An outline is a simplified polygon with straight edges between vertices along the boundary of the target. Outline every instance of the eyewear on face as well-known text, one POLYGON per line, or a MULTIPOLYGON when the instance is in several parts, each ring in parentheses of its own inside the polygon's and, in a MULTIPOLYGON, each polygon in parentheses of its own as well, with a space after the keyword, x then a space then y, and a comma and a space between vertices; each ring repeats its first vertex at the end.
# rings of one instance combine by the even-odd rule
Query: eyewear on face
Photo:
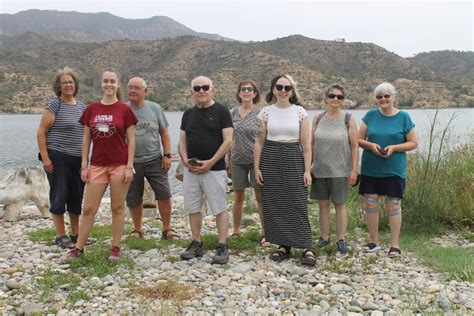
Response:
POLYGON ((386 99, 390 99, 391 96, 388 94, 384 94, 386 95, 378 95, 377 94, 376 99, 381 100, 382 98, 386 99))
POLYGON ((74 85, 74 81, 64 81, 59 83, 62 85, 69 85, 67 84, 71 85, 74 85))
POLYGON ((204 85, 202 86, 194 86, 192 87, 195 92, 197 92, 201 91, 201 89, 204 91, 209 91, 210 87, 210 85, 204 85))
POLYGON ((328 94, 326 97, 329 99, 333 99, 337 98, 337 100, 344 100, 345 98, 345 96, 341 94, 328 94))
POLYGON ((286 85, 276 84, 275 87, 277 91, 282 91, 284 88, 285 92, 289 92, 294 88, 290 85, 286 85))
POLYGON ((117 81, 114 79, 104 79, 103 78, 102 83, 107 84, 115 84, 117 81))
POLYGON ((255 88, 251 87, 241 87, 240 90, 240 92, 247 92, 245 91, 251 92, 255 91, 255 88))

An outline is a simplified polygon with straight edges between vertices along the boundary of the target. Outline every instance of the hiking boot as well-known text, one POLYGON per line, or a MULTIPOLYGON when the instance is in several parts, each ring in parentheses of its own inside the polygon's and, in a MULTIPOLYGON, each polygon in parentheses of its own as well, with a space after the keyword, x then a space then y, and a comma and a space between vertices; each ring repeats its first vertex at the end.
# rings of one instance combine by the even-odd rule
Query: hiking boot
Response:
POLYGON ((318 248, 322 248, 328 246, 330 243, 330 239, 325 240, 321 237, 320 237, 316 245, 318 248))
POLYGON ((364 251, 368 253, 374 253, 380 250, 382 248, 376 244, 371 242, 371 243, 366 244, 364 247, 364 251))
POLYGON ((119 259, 120 259, 121 255, 120 247, 116 246, 112 246, 110 253, 110 254, 107 258, 108 261, 111 262, 115 261, 119 259))
POLYGON ((216 249, 214 257, 212 259, 212 264, 227 264, 229 259, 229 251, 227 246, 228 245, 219 243, 216 249))
POLYGON ((339 253, 343 254, 347 254, 349 251, 349 250, 346 244, 345 240, 342 239, 336 242, 336 249, 339 253))
POLYGON ((202 242, 199 242, 195 240, 192 240, 192 241, 188 246, 185 251, 180 254, 181 259, 184 260, 189 260, 198 257, 202 257, 203 255, 203 246, 202 242))
POLYGON ((77 248, 74 248, 68 252, 66 257, 65 259, 66 263, 69 263, 80 258, 84 254, 84 250, 81 250, 77 248))
POLYGON ((66 248, 70 249, 74 249, 75 247, 75 242, 70 239, 65 235, 64 236, 60 236, 55 238, 54 243, 56 245, 63 249, 67 249, 66 248))

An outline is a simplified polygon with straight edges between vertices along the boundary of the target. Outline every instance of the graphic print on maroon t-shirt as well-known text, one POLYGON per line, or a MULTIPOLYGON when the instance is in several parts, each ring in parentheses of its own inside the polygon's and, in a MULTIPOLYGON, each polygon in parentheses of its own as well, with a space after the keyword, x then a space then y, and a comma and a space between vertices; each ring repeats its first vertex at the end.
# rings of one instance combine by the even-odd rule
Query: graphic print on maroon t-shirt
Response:
POLYGON ((94 119, 93 123, 91 127, 94 138, 106 138, 110 137, 116 133, 117 131, 115 124, 113 122, 113 115, 96 115, 94 119))

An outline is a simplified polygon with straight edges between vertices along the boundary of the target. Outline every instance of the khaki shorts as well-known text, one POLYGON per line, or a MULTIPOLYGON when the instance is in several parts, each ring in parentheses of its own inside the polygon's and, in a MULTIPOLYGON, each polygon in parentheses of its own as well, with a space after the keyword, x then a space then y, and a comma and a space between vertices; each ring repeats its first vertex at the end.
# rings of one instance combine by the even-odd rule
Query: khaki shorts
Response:
POLYGON ((311 187, 310 198, 318 200, 330 200, 336 204, 343 204, 347 201, 349 189, 347 177, 339 177, 335 178, 313 178, 313 182, 311 187))
POLYGON ((231 163, 231 171, 232 185, 234 190, 243 190, 249 187, 255 188, 256 186, 254 164, 237 164, 231 163))
POLYGON ((206 196, 209 209, 213 215, 217 215, 222 212, 227 210, 227 200, 226 196, 227 186, 227 174, 226 170, 212 171, 212 170, 204 174, 196 174, 192 173, 186 168, 183 169, 183 187, 184 209, 184 213, 196 213, 201 212, 204 196, 206 196))
POLYGON ((89 171, 89 183, 104 184, 110 183, 110 180, 121 180, 124 174, 127 165, 105 166, 95 166, 91 165, 89 171))

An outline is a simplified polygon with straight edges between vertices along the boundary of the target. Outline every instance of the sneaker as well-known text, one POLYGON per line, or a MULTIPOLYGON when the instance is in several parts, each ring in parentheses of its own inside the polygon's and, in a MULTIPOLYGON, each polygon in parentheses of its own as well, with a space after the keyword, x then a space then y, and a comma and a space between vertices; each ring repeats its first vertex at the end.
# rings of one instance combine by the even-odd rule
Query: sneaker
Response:
POLYGON ((214 257, 212 259, 212 264, 227 264, 229 259, 229 251, 227 246, 228 245, 219 243, 216 249, 214 257))
POLYGON ((364 251, 368 253, 374 253, 380 250, 382 248, 376 244, 371 242, 371 243, 366 244, 364 247, 364 251))
POLYGON ((343 254, 347 254, 349 251, 349 250, 346 244, 345 240, 342 239, 336 242, 336 249, 339 253, 343 254))
POLYGON ((74 248, 68 252, 65 260, 67 264, 68 263, 69 263, 75 260, 76 260, 82 256, 83 256, 84 252, 84 250, 81 250, 77 248, 74 248))
POLYGON ((71 240, 65 235, 64 236, 60 236, 55 238, 54 243, 56 245, 63 249, 67 249, 65 248, 71 249, 75 248, 75 242, 74 242, 71 240))
POLYGON ((203 255, 203 243, 195 240, 192 240, 192 241, 188 246, 185 251, 180 254, 181 259, 184 260, 189 260, 198 257, 202 257, 203 255))
POLYGON ((395 247, 391 247, 388 252, 388 256, 394 258, 392 257, 397 257, 401 256, 401 251, 400 249, 395 247))
POLYGON ((116 246, 112 246, 110 253, 110 254, 107 258, 108 261, 111 262, 118 260, 121 256, 120 247, 116 246))
POLYGON ((330 239, 325 240, 321 237, 319 237, 319 240, 316 245, 318 248, 322 248, 328 246, 330 243, 330 239))

